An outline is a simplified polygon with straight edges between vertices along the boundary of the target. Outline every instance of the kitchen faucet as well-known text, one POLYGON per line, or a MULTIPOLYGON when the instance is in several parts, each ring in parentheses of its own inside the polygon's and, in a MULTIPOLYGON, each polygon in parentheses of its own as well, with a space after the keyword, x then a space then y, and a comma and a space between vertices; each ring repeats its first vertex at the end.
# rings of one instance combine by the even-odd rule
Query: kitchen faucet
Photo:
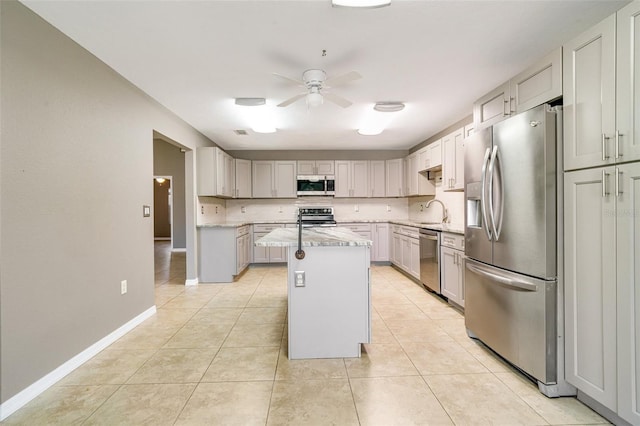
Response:
POLYGON ((446 223, 448 219, 448 212, 445 206, 442 201, 439 200, 435 198, 429 201, 428 201, 425 207, 428 209, 433 202, 438 202, 442 207, 443 212, 442 223, 446 223))

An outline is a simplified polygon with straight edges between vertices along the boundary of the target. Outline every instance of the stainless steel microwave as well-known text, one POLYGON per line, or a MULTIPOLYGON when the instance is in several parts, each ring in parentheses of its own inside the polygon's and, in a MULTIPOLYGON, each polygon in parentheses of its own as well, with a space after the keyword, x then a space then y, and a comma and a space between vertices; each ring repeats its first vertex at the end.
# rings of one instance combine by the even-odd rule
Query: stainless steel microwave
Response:
POLYGON ((311 175, 297 175, 297 196, 331 196, 335 195, 335 176, 311 175))

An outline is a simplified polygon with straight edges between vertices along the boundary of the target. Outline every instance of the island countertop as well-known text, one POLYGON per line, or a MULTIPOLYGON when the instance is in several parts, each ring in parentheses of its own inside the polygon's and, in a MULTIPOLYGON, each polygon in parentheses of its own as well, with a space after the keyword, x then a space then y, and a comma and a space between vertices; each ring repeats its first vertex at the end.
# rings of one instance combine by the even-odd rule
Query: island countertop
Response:
MULTIPOLYGON (((345 228, 339 227, 314 227, 310 228, 303 228, 302 235, 302 247, 328 246, 372 246, 372 241, 361 236, 345 228)), ((256 246, 269 247, 282 247, 297 246, 298 242, 298 228, 278 228, 254 242, 256 246)))

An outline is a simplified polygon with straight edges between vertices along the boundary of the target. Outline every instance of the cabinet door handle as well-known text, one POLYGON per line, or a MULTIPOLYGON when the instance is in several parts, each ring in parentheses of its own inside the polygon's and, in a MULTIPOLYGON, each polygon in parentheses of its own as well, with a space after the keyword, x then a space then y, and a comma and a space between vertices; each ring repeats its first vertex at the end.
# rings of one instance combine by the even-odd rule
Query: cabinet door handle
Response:
POLYGON ((615 185, 616 197, 620 196, 623 192, 620 188, 620 176, 622 173, 618 167, 616 167, 615 185))
POLYGON ((620 140, 620 136, 622 136, 622 134, 618 131, 620 130, 616 130, 615 135, 615 158, 618 159, 624 155, 621 153, 620 152, 620 145, 619 147, 620 140))
POLYGON ((610 194, 609 193, 607 190, 607 184, 606 182, 609 175, 605 170, 602 170, 602 196, 603 198, 610 194))
POLYGON ((602 161, 607 161, 605 160, 609 159, 609 155, 607 155, 606 142, 609 138, 609 136, 608 138, 604 132, 602 135, 602 161))
POLYGON ((510 113, 512 114, 516 112, 516 110, 512 105, 516 104, 515 103, 515 97, 510 97, 510 101, 509 105, 510 113))
POLYGON ((508 110, 510 110, 510 106, 508 106, 510 102, 511 101, 506 99, 504 100, 503 115, 505 116, 509 116, 510 114, 508 110))

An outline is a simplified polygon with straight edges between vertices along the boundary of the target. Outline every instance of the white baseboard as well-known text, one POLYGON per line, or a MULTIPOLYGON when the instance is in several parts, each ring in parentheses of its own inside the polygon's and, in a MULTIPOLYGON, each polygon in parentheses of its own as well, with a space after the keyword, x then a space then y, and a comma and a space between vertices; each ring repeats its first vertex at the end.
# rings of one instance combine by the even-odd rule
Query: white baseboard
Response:
POLYGON ((198 285, 199 283, 199 279, 197 278, 193 279, 187 279, 185 282, 185 286, 191 286, 198 285))
POLYGON ((171 251, 174 252, 186 252, 186 248, 172 248, 171 251))
POLYGON ((156 306, 154 305, 97 342, 64 363, 55 369, 0 405, 0 421, 5 419, 77 368, 93 357, 108 346, 123 336, 152 315, 156 313, 156 306))
POLYGON ((154 237, 154 241, 171 241, 171 237, 154 237))

